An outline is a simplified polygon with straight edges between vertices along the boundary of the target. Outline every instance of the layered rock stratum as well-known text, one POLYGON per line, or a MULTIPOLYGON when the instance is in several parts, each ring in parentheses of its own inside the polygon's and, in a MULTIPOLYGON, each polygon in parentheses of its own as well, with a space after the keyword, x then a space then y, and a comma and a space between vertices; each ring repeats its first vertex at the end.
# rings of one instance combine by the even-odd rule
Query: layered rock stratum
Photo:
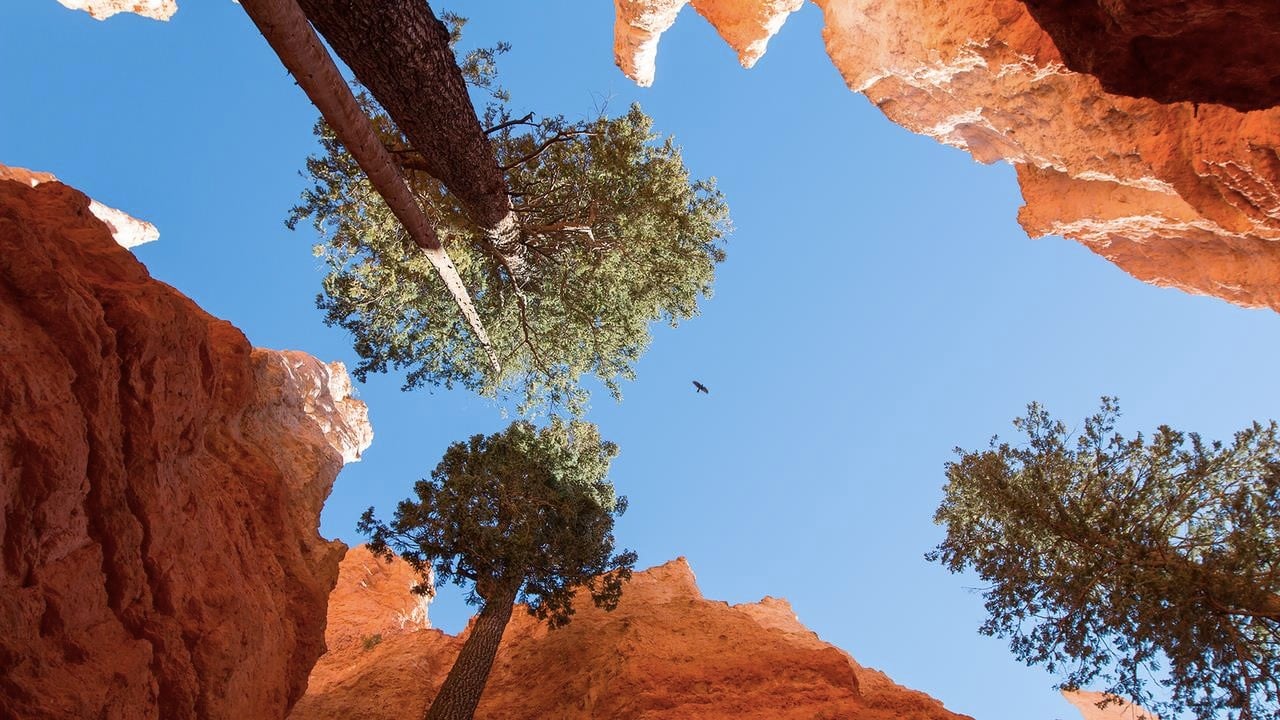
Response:
POLYGON ((175 290, 155 280, 92 212, 89 197, 60 183, 0 181, 0 718, 44 719, 101 718, 108 720, 283 717, 304 690, 311 666, 323 651, 326 606, 344 547, 318 536, 318 514, 339 469, 370 443, 371 435, 363 403, 353 398, 344 368, 298 353, 254 349, 236 328, 207 314, 175 290))
MULTIPOLYGON (((878 671, 861 666, 843 651, 822 641, 800 623, 787 601, 767 597, 759 603, 736 605, 703 599, 687 561, 678 559, 634 575, 617 610, 607 613, 581 601, 570 625, 551 631, 518 608, 505 634, 476 718, 516 718, 720 719, 963 720, 925 694, 899 686, 878 671)), ((426 627, 420 598, 409 591, 416 578, 401 560, 389 566, 357 547, 345 557, 329 609, 328 652, 316 665, 307 692, 290 716, 291 720, 351 719, 366 720, 421 717, 465 640, 466 631, 456 637, 426 627)))
MULTIPOLYGON (((825 49, 851 89, 864 94, 890 119, 908 129, 965 150, 985 164, 1004 159, 1016 166, 1025 204, 1018 219, 1031 236, 1060 235, 1077 241, 1143 281, 1221 298, 1246 307, 1280 307, 1280 108, 1245 113, 1222 105, 1159 101, 1108 93, 1094 76, 1069 70, 1052 37, 1019 0, 815 0, 825 16, 825 49)), ((642 84, 652 80, 659 37, 688 0, 616 0, 615 55, 622 70, 642 84)), ((772 0, 722 1, 736 20, 720 32, 735 37, 735 48, 758 47, 780 27, 793 5, 772 0)), ((1186 16, 1204 17, 1234 5, 1256 6, 1251 0, 1174 3, 1186 16)), ((700 13, 715 24, 730 16, 699 7, 700 13)))

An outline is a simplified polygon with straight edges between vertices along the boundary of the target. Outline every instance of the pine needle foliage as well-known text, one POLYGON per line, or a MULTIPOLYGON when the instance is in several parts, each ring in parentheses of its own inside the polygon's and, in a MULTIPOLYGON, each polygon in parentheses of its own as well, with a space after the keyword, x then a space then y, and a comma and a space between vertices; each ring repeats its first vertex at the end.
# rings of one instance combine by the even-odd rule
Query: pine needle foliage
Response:
POLYGON ((328 270, 318 302, 327 323, 350 331, 360 360, 353 373, 363 381, 370 372, 405 371, 405 388, 459 385, 492 397, 516 397, 522 412, 563 408, 581 414, 588 398, 580 379, 593 374, 619 399, 621 381, 633 379, 635 363, 651 342, 650 325, 657 320, 673 326, 697 314, 699 297, 709 297, 729 226, 726 205, 712 180, 692 180, 674 141, 655 134, 652 121, 636 104, 621 116, 573 123, 561 118, 512 117, 492 78, 492 56, 466 56, 495 99, 483 117, 508 183, 516 233, 500 239, 470 221, 464 207, 422 169, 422 163, 382 110, 367 95, 362 98, 368 113, 402 162, 416 196, 437 223, 440 238, 453 259, 499 355, 503 371, 495 372, 459 317, 447 292, 343 147, 321 121, 315 129, 323 151, 306 162, 311 183, 289 219, 290 228, 309 218, 324 240, 315 249, 328 270))
POLYGON ((475 436, 450 446, 429 479, 415 483, 415 497, 399 502, 390 524, 377 519, 371 506, 362 516, 357 529, 370 536, 370 551, 388 558, 394 553, 410 563, 425 581, 414 590, 431 595, 435 583, 453 582, 468 591, 467 601, 475 605, 512 589, 533 615, 555 628, 568 623, 573 612, 571 602, 577 590, 585 589, 596 605, 611 610, 617 605, 637 557, 633 551, 614 552, 613 522, 626 508, 626 498, 616 495, 606 476, 617 447, 601 439, 594 424, 553 418, 542 430, 525 421, 516 421, 500 434, 475 436))
POLYGON ((1231 443, 1212 442, 1162 426, 1150 437, 1125 438, 1114 430, 1120 407, 1113 398, 1103 398, 1100 411, 1087 419, 1077 437, 1036 403, 1013 425, 1027 437, 1024 444, 992 443, 986 451, 955 450, 960 457, 946 466, 948 485, 934 521, 946 527, 946 538, 927 557, 956 573, 971 570, 988 583, 983 593, 989 617, 979 630, 984 634, 1008 639, 1017 658, 1061 674, 1063 688, 1106 686, 1107 691, 1173 718, 1189 713, 1202 720, 1224 717, 1258 720, 1280 717, 1280 446, 1276 423, 1255 423, 1237 433, 1231 443))

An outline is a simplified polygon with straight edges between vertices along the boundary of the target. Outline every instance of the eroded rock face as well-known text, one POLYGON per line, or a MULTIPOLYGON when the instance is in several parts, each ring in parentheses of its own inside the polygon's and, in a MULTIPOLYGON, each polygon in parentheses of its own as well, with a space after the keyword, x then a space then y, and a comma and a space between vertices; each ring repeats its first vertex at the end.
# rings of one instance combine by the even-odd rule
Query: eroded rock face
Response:
MULTIPOLYGON (((153 224, 135 218, 119 210, 102 204, 95 200, 91 200, 89 209, 92 214, 107 225, 112 237, 123 247, 129 248, 158 239, 159 231, 153 224)), ((10 180, 24 183, 32 187, 45 182, 57 181, 56 177, 50 173, 0 165, 0 181, 10 180)))
POLYGON ((1078 0, 1023 0, 1040 25, 1052 36, 1068 68, 1096 76, 1107 91, 1166 102, 1184 101, 1223 104, 1245 112, 1280 105, 1280 4, 1272 0, 1116 0, 1085 2, 1078 0))
MULTIPOLYGON (((614 45, 615 61, 626 75, 644 87, 651 86, 655 74, 658 43, 661 35, 673 25, 680 11, 690 0, 615 0, 617 22, 615 26, 614 45)), ((692 0, 695 10, 710 21, 720 35, 738 54, 743 68, 750 68, 765 52, 768 40, 782 27, 788 15, 802 7, 804 0, 754 0, 750 2, 735 0, 692 0)))
MULTIPOLYGON (((1280 140, 1280 109, 1243 113, 1221 105, 1167 104, 1106 93, 1095 77, 1068 70, 1053 41, 1019 0, 816 0, 824 13, 826 49, 851 89, 866 94, 893 122, 967 151, 981 162, 1009 161, 1017 167, 1026 205, 1018 218, 1033 237, 1056 233, 1080 242, 1144 281, 1223 298, 1243 306, 1280 308, 1280 140)), ((632 4, 619 0, 619 26, 628 25, 624 13, 632 4)), ((763 8, 768 0, 750 0, 763 8)))
MULTIPOLYGON (((702 598, 687 562, 681 559, 635 574, 615 612, 607 613, 583 601, 569 626, 551 632, 520 609, 513 615, 477 713, 477 718, 615 718, 808 720, 825 717, 846 720, 962 720, 927 695, 898 686, 880 672, 864 668, 802 626, 786 601, 768 598, 759 603, 734 606, 702 598)), ((317 720, 330 718, 397 719, 421 716, 453 663, 465 637, 407 627, 402 620, 412 576, 403 562, 372 570, 369 556, 357 548, 344 563, 329 609, 330 651, 318 662, 306 694, 291 713, 291 720, 317 720), (380 642, 337 642, 360 634, 364 639, 380 633, 380 642)))
POLYGON ((363 404, 350 398, 342 366, 324 364, 306 355, 253 349, 237 329, 210 316, 170 287, 153 280, 132 255, 115 243, 83 194, 53 181, 39 185, 0 180, 0 718, 281 718, 302 693, 314 659, 322 653, 326 603, 344 547, 317 535, 318 514, 344 458, 356 457, 371 437, 363 404))
POLYGON ((70 9, 87 11, 94 19, 103 20, 119 13, 132 13, 157 20, 166 21, 178 10, 176 0, 57 0, 61 4, 70 9))

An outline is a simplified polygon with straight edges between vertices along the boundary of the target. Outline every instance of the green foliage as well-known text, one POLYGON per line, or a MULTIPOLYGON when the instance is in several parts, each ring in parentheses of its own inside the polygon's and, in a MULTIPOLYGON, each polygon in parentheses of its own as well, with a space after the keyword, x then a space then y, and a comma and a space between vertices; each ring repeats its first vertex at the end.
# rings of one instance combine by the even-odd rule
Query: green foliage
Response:
MULTIPOLYGON (((488 436, 477 435, 449 447, 430 479, 415 484, 416 499, 400 501, 390 525, 375 518, 372 507, 362 517, 357 529, 371 536, 370 550, 387 558, 394 552, 410 563, 423 578, 435 577, 435 582, 451 581, 469 590, 468 601, 474 604, 515 587, 533 615, 555 627, 567 623, 572 613, 571 601, 577 588, 585 588, 599 607, 614 609, 637 556, 631 551, 614 554, 613 520, 625 510, 625 498, 617 496, 606 476, 617 446, 601 440, 594 424, 553 420, 540 430, 524 420, 510 425, 504 432, 488 436)), ((429 586, 418 586, 417 592, 431 592, 429 586)))
POLYGON ((362 636, 362 644, 364 651, 370 651, 384 640, 379 632, 375 634, 366 636, 362 636))
POLYGON ((1119 411, 1114 399, 1104 397, 1100 412, 1087 419, 1074 443, 1065 426, 1034 403, 1014 425, 1027 436, 1027 444, 991 443, 990 449, 959 454, 946 468, 948 483, 934 521, 947 526, 946 539, 927 556, 957 573, 970 568, 990 584, 983 593, 989 615, 980 632, 1009 639, 1017 658, 1066 675, 1061 687, 1079 687, 1105 681, 1107 690, 1169 716, 1187 711, 1202 717, 1277 718, 1280 664, 1280 454, 1276 424, 1255 424, 1237 433, 1232 443, 1206 442, 1161 425, 1151 438, 1124 438, 1113 430, 1119 411))
MULTIPOLYGON (((521 400, 521 411, 558 406, 580 414, 587 399, 580 377, 593 373, 619 398, 621 380, 634 378, 634 364, 650 343, 650 323, 661 320, 673 325, 698 313, 698 297, 710 295, 715 265, 724 259, 723 240, 728 229, 727 208, 712 181, 691 181, 675 143, 654 134, 651 119, 635 105, 623 116, 573 124, 560 117, 513 119, 502 104, 491 106, 483 119, 497 129, 490 135, 510 188, 517 233, 504 239, 474 225, 455 199, 427 173, 384 113, 366 96, 363 103, 390 146, 399 149, 416 196, 438 223, 439 233, 477 307, 504 367, 500 375, 491 369, 425 257, 415 249, 347 152, 323 123, 316 125, 323 152, 306 163, 313 184, 289 219, 290 227, 309 217, 325 240, 315 249, 329 270, 318 301, 328 323, 351 331, 361 360, 353 372, 363 381, 369 372, 407 371, 406 390, 424 385, 463 386, 493 397, 513 394, 521 400)), ((471 75, 491 79, 492 54, 470 57, 471 75)))

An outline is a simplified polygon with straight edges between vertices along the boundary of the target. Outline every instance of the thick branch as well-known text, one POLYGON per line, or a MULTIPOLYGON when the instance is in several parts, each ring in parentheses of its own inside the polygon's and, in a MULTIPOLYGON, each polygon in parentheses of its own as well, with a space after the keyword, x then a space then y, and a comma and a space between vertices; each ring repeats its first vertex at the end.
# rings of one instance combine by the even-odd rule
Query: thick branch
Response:
POLYGON ((454 194, 476 226, 497 233, 510 213, 506 180, 468 94, 466 84, 449 43, 449 33, 424 0, 298 0, 307 15, 364 86, 370 91, 423 158, 428 172, 454 194))

